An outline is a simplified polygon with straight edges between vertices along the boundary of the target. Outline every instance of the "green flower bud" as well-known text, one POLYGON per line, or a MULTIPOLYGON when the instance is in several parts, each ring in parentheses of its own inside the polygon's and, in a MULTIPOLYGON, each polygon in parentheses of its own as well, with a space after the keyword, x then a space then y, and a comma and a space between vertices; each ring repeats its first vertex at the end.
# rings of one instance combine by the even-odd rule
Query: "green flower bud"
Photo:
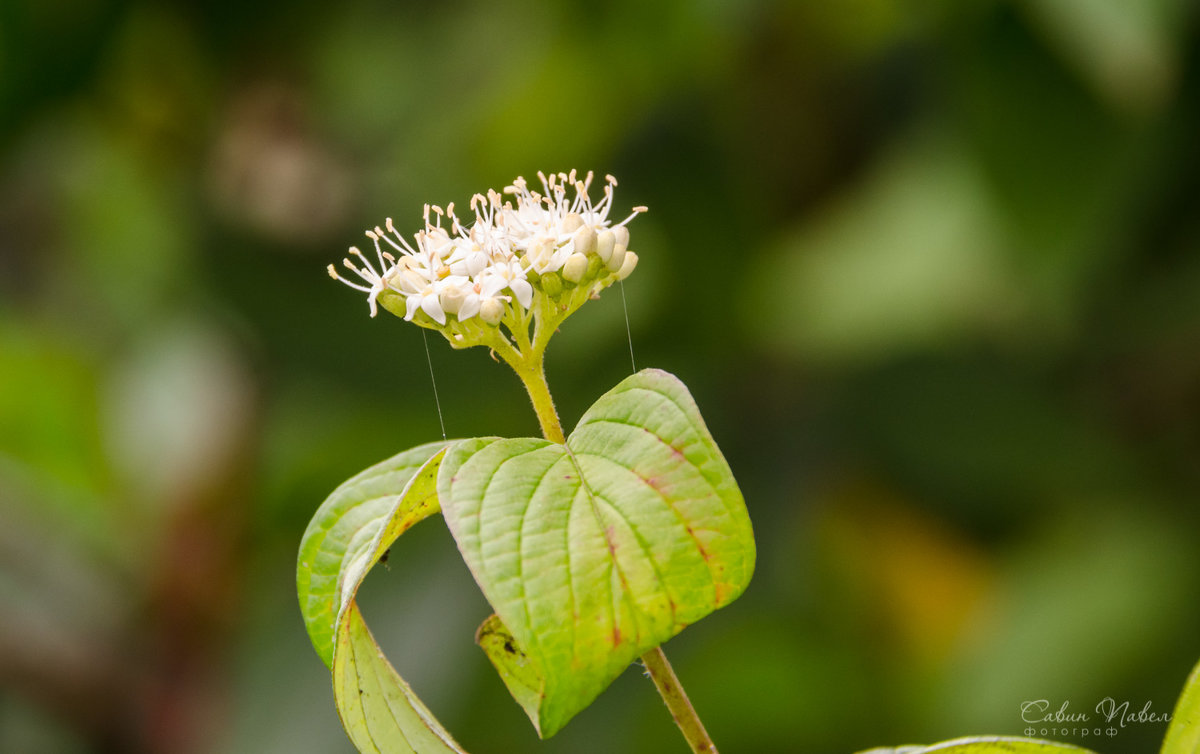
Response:
POLYGON ((561 272, 563 279, 572 283, 578 283, 584 278, 589 266, 588 259, 583 253, 575 252, 569 256, 565 262, 561 272))
POLYGON ((558 274, 551 272, 546 272, 541 277, 541 287, 543 292, 551 298, 556 298, 562 291, 562 281, 558 274))

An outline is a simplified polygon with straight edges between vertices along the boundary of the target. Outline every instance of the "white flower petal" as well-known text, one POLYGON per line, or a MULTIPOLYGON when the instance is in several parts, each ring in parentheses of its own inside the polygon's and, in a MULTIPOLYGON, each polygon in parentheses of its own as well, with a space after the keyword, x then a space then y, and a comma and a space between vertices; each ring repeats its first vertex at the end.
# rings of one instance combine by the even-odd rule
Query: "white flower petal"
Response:
POLYGON ((446 324, 446 317, 437 295, 435 294, 422 297, 420 303, 420 308, 439 324, 446 324))
POLYGON ((532 300, 532 287, 530 283, 523 279, 519 278, 510 281, 508 286, 515 296, 519 304, 526 309, 530 308, 532 300))
POLYGON ((460 308, 457 317, 462 321, 469 319, 478 313, 480 306, 481 300, 479 295, 472 293, 465 298, 460 308))

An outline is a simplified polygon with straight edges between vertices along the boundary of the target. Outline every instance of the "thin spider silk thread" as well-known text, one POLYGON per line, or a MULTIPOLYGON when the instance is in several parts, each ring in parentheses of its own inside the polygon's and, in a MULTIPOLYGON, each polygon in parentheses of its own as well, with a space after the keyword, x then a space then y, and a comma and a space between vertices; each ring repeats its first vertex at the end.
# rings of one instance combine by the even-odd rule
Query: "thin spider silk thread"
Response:
POLYGON ((436 384, 427 335, 425 328, 421 328, 423 337, 428 364, 438 417, 444 442, 447 438, 440 401, 436 384))
POLYGON ((624 312, 628 343, 631 361, 632 372, 636 373, 637 369, 634 357, 634 351, 632 342, 629 318, 623 281, 619 282, 622 298, 622 303, 624 312))

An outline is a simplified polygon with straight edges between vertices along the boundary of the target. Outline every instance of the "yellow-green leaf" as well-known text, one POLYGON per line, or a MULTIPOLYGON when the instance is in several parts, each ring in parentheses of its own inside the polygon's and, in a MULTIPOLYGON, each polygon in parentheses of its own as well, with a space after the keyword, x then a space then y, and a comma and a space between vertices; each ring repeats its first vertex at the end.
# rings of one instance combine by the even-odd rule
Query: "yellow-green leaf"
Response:
POLYGON ((1200 664, 1198 664, 1190 674, 1175 708, 1162 746, 1162 754, 1200 754, 1200 664))
POLYGON ((549 737, 586 706, 635 659, 741 594, 751 577, 755 559, 753 535, 742 495, 686 387, 674 375, 647 369, 624 380, 590 407, 564 445, 543 440, 487 438, 461 441, 447 451, 437 486, 444 516, 470 570, 497 614, 480 628, 479 641, 542 737, 549 737))
POLYGON ((315 650, 331 665, 335 701, 347 735, 360 751, 387 754, 465 754, 385 658, 364 622, 354 598, 365 576, 403 531, 439 510, 436 488, 437 472, 448 442, 418 446, 372 467, 340 485, 318 510, 302 541, 298 569, 298 589, 301 606, 315 650))

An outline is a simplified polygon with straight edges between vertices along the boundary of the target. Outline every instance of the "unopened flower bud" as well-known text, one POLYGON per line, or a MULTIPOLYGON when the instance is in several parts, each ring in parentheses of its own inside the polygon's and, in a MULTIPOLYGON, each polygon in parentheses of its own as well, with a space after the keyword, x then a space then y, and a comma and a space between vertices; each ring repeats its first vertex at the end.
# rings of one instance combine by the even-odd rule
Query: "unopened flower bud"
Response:
POLYGON ((580 214, 572 212, 567 214, 563 221, 562 228, 564 232, 569 233, 574 232, 584 224, 580 214))
POLYGON ((615 244, 615 236, 613 231, 607 229, 598 233, 596 243, 596 251, 599 257, 603 262, 607 263, 612 254, 615 244))
POLYGON ((578 228, 573 237, 574 251, 585 255, 592 251, 596 248, 597 235, 594 229, 587 226, 578 228))
POLYGON ((562 281, 558 274, 551 272, 542 274, 540 282, 543 293, 552 298, 557 297, 562 291, 562 281))
POLYGON ((583 253, 575 252, 569 256, 565 262, 561 272, 562 278, 572 283, 579 283, 588 271, 588 259, 583 253))
POLYGON ((612 229, 614 234, 615 240, 617 245, 627 247, 629 242, 629 232, 626 226, 618 226, 612 229))
POLYGON ((444 311, 449 314, 458 314, 462 305, 466 298, 467 293, 457 285, 451 284, 444 286, 439 297, 441 305, 444 311))
POLYGON ((481 302, 478 317, 485 323, 491 325, 498 325, 503 317, 504 309, 503 303, 500 299, 493 297, 489 297, 481 302))
POLYGON ((635 268, 638 262, 638 255, 632 251, 627 251, 624 256, 624 260, 620 268, 616 274, 617 280, 623 280, 631 274, 635 268))
POLYGON ((617 244, 614 248, 612 253, 606 264, 607 268, 612 272, 616 272, 620 270, 624 262, 627 252, 624 244, 617 244))

